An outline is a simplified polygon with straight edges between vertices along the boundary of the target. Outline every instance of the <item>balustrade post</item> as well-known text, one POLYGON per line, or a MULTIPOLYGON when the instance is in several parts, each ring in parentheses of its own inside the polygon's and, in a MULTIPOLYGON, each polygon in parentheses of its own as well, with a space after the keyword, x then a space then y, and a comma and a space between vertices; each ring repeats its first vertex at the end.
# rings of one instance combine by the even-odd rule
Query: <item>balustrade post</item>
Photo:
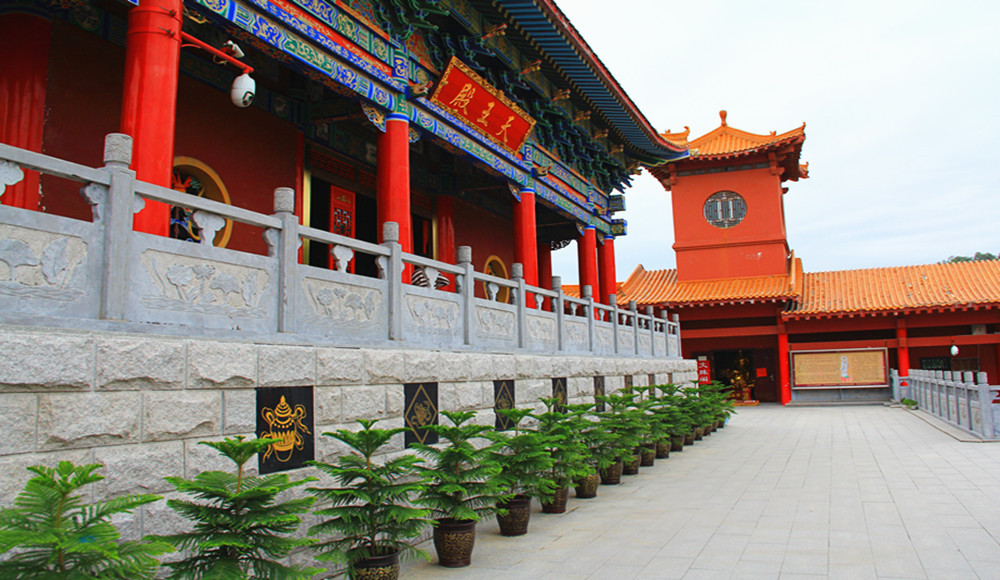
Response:
POLYGON ((106 136, 104 146, 104 170, 109 174, 110 184, 103 204, 98 203, 100 220, 103 226, 103 265, 101 277, 101 319, 125 320, 128 293, 127 284, 130 277, 130 249, 132 238, 133 215, 144 206, 142 200, 134 195, 136 175, 130 168, 133 142, 130 136, 112 132, 106 136))
MULTIPOLYGON (((672 320, 674 324, 674 328, 676 332, 676 341, 677 347, 675 355, 679 358, 682 356, 681 339, 681 335, 679 315, 675 313, 672 317, 672 320)), ((667 328, 667 332, 669 336, 669 328, 667 328)), ((668 345, 669 343, 669 337, 668 339, 668 345)))
POLYGON ((988 377, 986 372, 979 372, 977 375, 976 385, 980 409, 980 415, 982 427, 982 437, 989 439, 996 438, 997 434, 994 422, 993 391, 988 384, 988 377))
POLYGON ((638 317, 637 302, 634 300, 629 300, 628 306, 632 319, 633 347, 631 355, 638 355, 639 330, 638 327, 639 322, 638 317))
POLYGON ((400 227, 398 223, 393 221, 385 221, 382 225, 382 237, 383 241, 381 245, 390 251, 390 255, 387 260, 384 273, 387 281, 388 329, 388 336, 390 340, 402 340, 402 321, 403 287, 402 276, 404 265, 402 259, 402 247, 400 243, 400 227))
POLYGON ((565 349, 565 314, 564 295, 560 276, 551 276, 551 288, 557 291, 557 295, 553 302, 553 307, 556 314, 557 322, 557 347, 560 352, 565 349))
POLYGON ((524 266, 520 263, 512 263, 512 279, 517 283, 515 305, 516 310, 518 347, 523 349, 527 347, 527 303, 526 283, 524 277, 524 266))
POLYGON ((608 294, 609 306, 612 308, 611 312, 613 335, 614 352, 617 354, 619 350, 618 343, 619 332, 620 330, 619 309, 617 305, 617 294, 608 294))
POLYGON ((298 230, 298 218, 294 213, 295 191, 291 188, 275 188, 274 193, 274 216, 281 221, 281 229, 278 233, 276 246, 272 249, 273 255, 278 261, 278 332, 295 332, 296 308, 298 293, 297 275, 298 257, 300 242, 298 230))
MULTIPOLYGON (((671 350, 669 338, 670 334, 670 320, 667 312, 663 311, 660 315, 662 322, 662 337, 664 341, 664 349, 665 357, 669 358, 671 355, 671 350)), ((656 335, 654 333, 654 340, 656 335)))
POLYGON ((580 285, 581 297, 587 301, 585 305, 585 315, 588 321, 588 350, 594 354, 596 345, 595 336, 595 315, 594 302, 592 294, 593 290, 593 286, 589 285, 580 285))
POLYGON ((650 356, 655 358, 655 325, 654 308, 651 306, 647 306, 645 310, 646 314, 649 318, 648 325, 649 323, 650 345, 650 356))
POLYGON ((460 291, 462 296, 463 312, 463 330, 464 344, 469 345, 473 345, 474 303, 475 290, 474 277, 474 268, 472 262, 472 248, 469 246, 459 246, 457 249, 457 257, 458 265, 464 269, 460 286, 460 291))

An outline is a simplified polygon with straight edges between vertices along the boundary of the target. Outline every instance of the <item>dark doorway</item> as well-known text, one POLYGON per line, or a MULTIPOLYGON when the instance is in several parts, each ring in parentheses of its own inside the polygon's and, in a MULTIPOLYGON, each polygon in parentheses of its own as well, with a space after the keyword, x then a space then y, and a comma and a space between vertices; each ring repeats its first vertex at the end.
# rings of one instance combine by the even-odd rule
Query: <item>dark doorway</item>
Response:
POLYGON ((757 349, 753 351, 754 381, 753 398, 763 402, 778 402, 778 392, 776 376, 776 366, 775 362, 776 354, 775 349, 757 349))

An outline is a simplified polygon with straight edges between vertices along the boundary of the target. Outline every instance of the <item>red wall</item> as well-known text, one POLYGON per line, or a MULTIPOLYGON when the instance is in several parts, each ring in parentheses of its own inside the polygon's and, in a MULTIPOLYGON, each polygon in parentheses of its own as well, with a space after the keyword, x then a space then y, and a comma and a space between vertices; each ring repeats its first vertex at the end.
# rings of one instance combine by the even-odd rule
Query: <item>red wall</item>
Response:
MULTIPOLYGON (((44 131, 43 152, 48 155, 94 167, 103 166, 103 142, 106 134, 119 131, 124 65, 124 49, 71 25, 55 19, 53 24, 47 92, 46 119, 44 131)), ((81 184, 45 176, 42 180, 44 211, 79 219, 91 220, 91 208, 79 194, 81 184)))
MULTIPOLYGON (((273 190, 277 187, 294 187, 296 171, 296 130, 294 126, 255 107, 241 109, 231 105, 228 94, 181 74, 179 86, 175 155, 195 158, 209 166, 219 175, 229 192, 233 205, 269 214, 273 211, 273 190)), ((56 21, 53 28, 48 90, 44 150, 46 154, 91 166, 101 166, 104 135, 119 131, 123 75, 124 49, 70 25, 56 21)), ((46 177, 43 181, 45 211, 80 219, 90 219, 91 210, 79 193, 80 184, 46 177)), ((260 229, 236 223, 228 247, 258 253, 266 252, 260 229)))
POLYGON ((726 171, 679 177, 672 187, 673 216, 679 280, 690 280, 787 274, 787 250, 780 178, 765 168, 732 172, 726 171), (703 217, 703 204, 714 193, 725 190, 734 191, 743 197, 747 205, 746 217, 736 226, 725 229, 712 226, 703 217))
MULTIPOLYGON (((460 199, 456 199, 454 204, 455 246, 472 246, 472 261, 476 272, 482 272, 487 259, 492 255, 498 256, 506 266, 509 278, 514 260, 513 225, 512 221, 501 217, 484 209, 472 205, 460 199)), ((482 297, 481 287, 477 286, 476 294, 482 297)))
MULTIPOLYGON (((279 187, 296 187, 296 129, 291 123, 283 121, 255 107, 240 109, 231 104, 228 93, 224 93, 183 75, 180 80, 175 155, 193 157, 211 167, 219 176, 228 190, 232 204, 266 214, 273 213, 273 190, 279 187)), ((266 253, 266 245, 261 236, 262 230, 242 224, 235 224, 228 247, 258 253, 266 253)))

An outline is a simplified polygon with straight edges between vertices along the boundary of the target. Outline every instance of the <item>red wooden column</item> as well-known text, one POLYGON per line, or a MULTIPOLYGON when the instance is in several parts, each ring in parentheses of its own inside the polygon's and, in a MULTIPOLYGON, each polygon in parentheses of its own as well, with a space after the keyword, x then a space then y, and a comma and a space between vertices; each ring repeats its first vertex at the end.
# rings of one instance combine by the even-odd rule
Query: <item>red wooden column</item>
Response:
MULTIPOLYGON (((141 0, 139 5, 129 11, 127 32, 121 131, 133 137, 133 168, 136 172, 137 179, 166 187, 170 186, 173 165, 177 94, 181 40, 180 36, 183 5, 183 0, 141 0)), ((138 231, 164 236, 169 232, 170 208, 168 204, 146 200, 145 208, 134 217, 134 228, 138 231)))
POLYGON ((777 323, 778 331, 778 354, 780 389, 780 398, 782 406, 788 404, 791 400, 790 356, 788 336, 787 330, 779 315, 777 323))
POLYGON ((898 344, 897 351, 897 361, 900 379, 900 386, 908 386, 908 371, 910 367, 909 352, 907 341, 907 331, 905 318, 897 318, 896 323, 896 335, 898 344))
POLYGON ((596 244, 596 230, 594 226, 588 225, 585 229, 583 234, 578 240, 578 255, 579 281, 581 288, 585 285, 590 285, 595 293, 600 291, 598 277, 596 255, 597 251, 596 244))
POLYGON ((525 283, 534 286, 538 286, 538 271, 537 236, 535 202, 535 190, 531 188, 522 188, 519 192, 520 201, 515 201, 514 208, 515 261, 522 264, 525 283))
POLYGON ((539 287, 552 290, 552 253, 551 244, 546 242, 537 245, 538 272, 539 278, 539 287))
MULTIPOLYGON (((4 71, 0 75, 0 142, 36 152, 42 152, 51 30, 51 22, 40 16, 22 13, 12 13, 0 17, 0 68, 4 71)), ((27 209, 38 210, 41 204, 39 185, 40 177, 36 171, 24 170, 24 179, 13 186, 8 186, 0 199, 3 204, 27 209)))
MULTIPOLYGON (((538 286, 545 289, 552 290, 552 251, 550 243, 546 242, 537 245, 538 254, 537 255, 538 262, 539 282, 538 286)), ((551 304, 550 299, 546 297, 543 304, 543 309, 547 311, 551 311, 551 304)))
MULTIPOLYGON (((435 215, 436 221, 435 259, 454 265, 456 256, 454 217, 454 198, 440 194, 437 198, 435 215)), ((442 289, 450 290, 454 288, 451 274, 446 274, 450 284, 442 289)))
POLYGON ((598 250, 598 267, 600 279, 600 302, 606 304, 610 304, 609 295, 616 294, 617 288, 614 246, 614 237, 610 235, 605 235, 603 243, 598 250))
MULTIPOLYGON (((403 252, 412 253, 413 249, 412 221, 410 207, 409 133, 409 122, 405 115, 398 113, 390 113, 385 119, 385 131, 379 135, 377 157, 377 213, 379 242, 383 242, 382 235, 383 224, 388 221, 398 222, 401 248, 403 252)), ((403 281, 409 284, 411 269, 408 265, 403 271, 403 281)))

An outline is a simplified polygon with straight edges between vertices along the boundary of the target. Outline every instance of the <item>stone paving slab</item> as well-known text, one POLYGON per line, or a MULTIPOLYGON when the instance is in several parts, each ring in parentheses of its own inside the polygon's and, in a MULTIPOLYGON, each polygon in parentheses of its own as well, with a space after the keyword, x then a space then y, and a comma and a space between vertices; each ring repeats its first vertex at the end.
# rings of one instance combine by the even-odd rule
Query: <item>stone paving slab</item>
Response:
POLYGON ((601 486, 597 499, 570 499, 566 515, 542 514, 536 503, 527 535, 515 538, 500 537, 495 522, 480 523, 471 567, 450 570, 437 565, 430 541, 420 546, 432 554, 430 562, 417 561, 404 564, 402 579, 472 579, 764 579, 1000 579, 1000 444, 959 441, 902 408, 867 406, 781 408, 773 404, 740 409, 728 426, 632 477, 626 476, 620 486, 601 486))

